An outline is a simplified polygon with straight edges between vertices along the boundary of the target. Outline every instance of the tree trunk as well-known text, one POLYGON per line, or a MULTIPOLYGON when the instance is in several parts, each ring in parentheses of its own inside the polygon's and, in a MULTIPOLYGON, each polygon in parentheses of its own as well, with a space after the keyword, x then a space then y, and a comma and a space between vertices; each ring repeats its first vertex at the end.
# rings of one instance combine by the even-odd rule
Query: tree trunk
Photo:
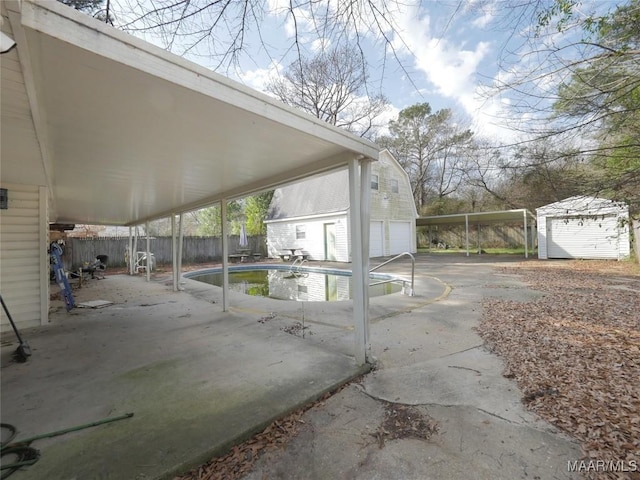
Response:
POLYGON ((640 218, 635 218, 631 217, 631 230, 633 247, 635 252, 635 256, 636 262, 640 263, 640 218))

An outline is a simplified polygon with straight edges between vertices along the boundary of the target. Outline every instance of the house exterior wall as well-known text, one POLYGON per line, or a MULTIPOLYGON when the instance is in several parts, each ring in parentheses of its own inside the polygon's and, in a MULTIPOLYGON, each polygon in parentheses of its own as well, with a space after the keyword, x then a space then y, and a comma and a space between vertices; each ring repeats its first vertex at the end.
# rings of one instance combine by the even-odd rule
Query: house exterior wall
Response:
POLYGON ((267 223, 267 245, 269 257, 276 258, 290 248, 298 248, 307 254, 310 260, 325 260, 325 225, 333 224, 335 228, 336 240, 336 261, 345 262, 349 261, 349 246, 348 223, 346 211, 338 214, 277 221, 267 223), (296 238, 296 227, 304 226, 305 239, 296 238))
POLYGON ((630 257, 629 220, 628 207, 612 201, 590 197, 579 198, 573 197, 566 200, 548 205, 537 209, 538 241, 538 257, 542 259, 553 258, 620 259, 630 257))
MULTIPOLYGON (((370 189, 370 215, 371 227, 370 232, 371 256, 391 256, 408 250, 413 253, 417 252, 416 229, 415 223, 417 214, 409 180, 406 173, 389 152, 385 151, 380 153, 379 162, 372 162, 371 173, 377 177, 377 188, 370 189)), ((336 232, 336 261, 347 262, 351 260, 350 251, 350 237, 348 212, 325 213, 301 218, 286 218, 267 221, 267 234, 268 256, 276 258, 288 248, 298 247, 308 253, 311 260, 326 260, 325 251, 324 224, 335 222, 336 232), (296 225, 303 225, 307 228, 305 240, 296 239, 296 225)))
MULTIPOLYGON (((48 198, 46 188, 32 185, 10 184, 2 184, 1 187, 8 190, 8 208, 0 211, 0 291, 12 317, 18 328, 27 328, 41 325, 48 321, 49 293, 47 248, 48 244, 48 198)), ((0 315, 0 330, 4 332, 12 329, 4 311, 0 315)))
POLYGON ((409 180, 406 173, 387 150, 380 153, 379 161, 372 164, 372 175, 378 175, 378 190, 372 189, 370 206, 371 216, 371 221, 383 221, 383 255, 388 256, 400 253, 408 249, 400 247, 400 245, 408 246, 411 253, 415 253, 417 249, 415 221, 417 217, 417 213, 409 180), (399 224, 403 224, 409 238, 404 242, 399 242, 396 236, 399 224), (394 193, 394 182, 397 187, 398 191, 394 193))

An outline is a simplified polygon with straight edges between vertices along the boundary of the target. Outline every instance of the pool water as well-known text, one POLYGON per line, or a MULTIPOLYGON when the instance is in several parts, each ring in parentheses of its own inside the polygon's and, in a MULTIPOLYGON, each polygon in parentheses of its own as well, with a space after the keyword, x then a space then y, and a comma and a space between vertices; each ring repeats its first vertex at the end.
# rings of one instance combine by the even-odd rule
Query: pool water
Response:
MULTIPOLYGON (((302 301, 338 301, 352 298, 351 276, 346 272, 342 274, 311 271, 303 271, 294 274, 288 269, 254 269, 248 270, 229 271, 229 290, 251 295, 276 299, 302 301)), ((222 272, 217 271, 210 273, 204 272, 200 273, 194 272, 188 275, 191 279, 222 287, 222 272)), ((369 286, 369 293, 372 297, 399 292, 403 288, 397 283, 384 283, 384 284, 369 286)), ((372 279, 372 283, 379 280, 372 279)))

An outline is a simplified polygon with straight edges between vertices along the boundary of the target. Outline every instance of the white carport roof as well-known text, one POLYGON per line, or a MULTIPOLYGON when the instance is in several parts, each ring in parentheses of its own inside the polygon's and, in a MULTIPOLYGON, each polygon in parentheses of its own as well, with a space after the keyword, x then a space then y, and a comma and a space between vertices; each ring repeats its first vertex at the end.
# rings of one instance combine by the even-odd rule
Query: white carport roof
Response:
POLYGON ((478 212, 420 217, 416 219, 416 226, 465 226, 466 244, 466 252, 468 257, 470 251, 469 244, 469 225, 508 224, 522 223, 524 228, 525 258, 528 258, 529 250, 529 241, 528 228, 533 229, 536 219, 532 213, 525 209, 508 210, 485 212, 478 212))
POLYGON ((534 223, 536 218, 532 213, 525 209, 515 209, 513 210, 508 210, 485 212, 477 212, 419 217, 416 221, 416 226, 455 225, 464 225, 467 221, 472 224, 518 223, 522 223, 525 217, 534 223))
POLYGON ((211 204, 223 198, 235 198, 346 165, 351 158, 378 159, 378 148, 373 144, 288 107, 260 93, 117 30, 57 2, 9 1, 2 2, 3 30, 17 41, 17 48, 2 56, 2 181, 8 183, 46 185, 50 191, 51 222, 129 225, 211 204))

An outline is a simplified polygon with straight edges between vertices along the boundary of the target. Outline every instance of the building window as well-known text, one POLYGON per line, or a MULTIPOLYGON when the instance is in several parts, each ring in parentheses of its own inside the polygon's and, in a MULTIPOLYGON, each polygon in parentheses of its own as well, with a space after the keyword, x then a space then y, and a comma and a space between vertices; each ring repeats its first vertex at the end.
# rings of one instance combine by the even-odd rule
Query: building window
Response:
POLYGON ((306 225, 296 225, 296 239, 298 240, 307 238, 306 237, 306 225))
POLYGON ((391 179, 391 192, 394 193, 398 193, 399 191, 399 184, 397 179, 391 179))
POLYGON ((372 174, 371 177, 371 189, 374 190, 378 190, 379 184, 378 185, 379 181, 378 175, 372 174))

